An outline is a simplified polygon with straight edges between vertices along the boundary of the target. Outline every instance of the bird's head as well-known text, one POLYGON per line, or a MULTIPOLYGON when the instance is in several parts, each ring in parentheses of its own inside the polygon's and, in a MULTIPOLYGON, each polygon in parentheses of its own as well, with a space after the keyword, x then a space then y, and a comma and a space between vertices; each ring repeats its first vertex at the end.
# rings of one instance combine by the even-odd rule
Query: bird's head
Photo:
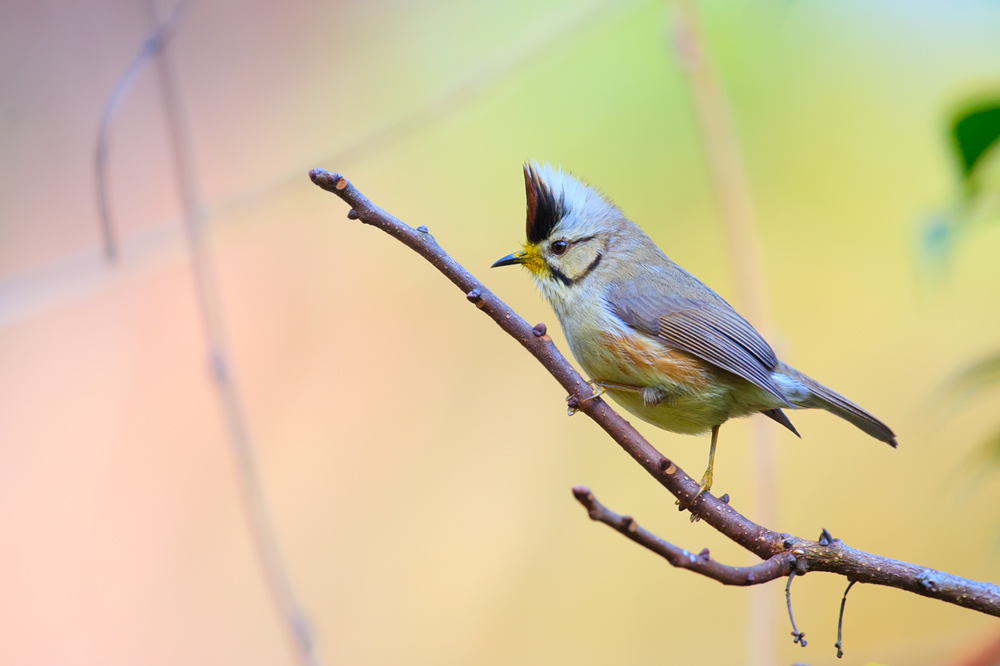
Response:
POLYGON ((602 264, 607 268, 609 244, 626 221, 619 209, 596 190, 582 183, 572 176, 550 166, 532 162, 524 166, 527 205, 526 240, 521 251, 506 256, 494 263, 493 267, 521 265, 530 271, 539 288, 552 304, 558 306, 601 274, 602 264))

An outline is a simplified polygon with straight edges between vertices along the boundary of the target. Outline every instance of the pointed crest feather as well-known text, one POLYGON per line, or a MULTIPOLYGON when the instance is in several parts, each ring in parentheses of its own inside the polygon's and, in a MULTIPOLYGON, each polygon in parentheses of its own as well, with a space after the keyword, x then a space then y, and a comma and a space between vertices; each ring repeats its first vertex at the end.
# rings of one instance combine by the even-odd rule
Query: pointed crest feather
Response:
POLYGON ((524 170, 527 210, 526 223, 526 235, 529 242, 536 244, 540 243, 546 239, 565 214, 565 194, 561 189, 557 198, 548 184, 540 177, 537 163, 525 163, 524 170))

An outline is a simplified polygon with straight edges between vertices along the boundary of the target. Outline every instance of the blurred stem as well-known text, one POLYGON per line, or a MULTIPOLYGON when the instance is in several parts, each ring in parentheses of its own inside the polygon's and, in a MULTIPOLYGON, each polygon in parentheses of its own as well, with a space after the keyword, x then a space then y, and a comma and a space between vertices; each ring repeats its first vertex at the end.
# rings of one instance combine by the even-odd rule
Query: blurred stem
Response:
POLYGON ((990 640, 978 650, 954 662, 954 666, 995 666, 1000 663, 1000 634, 995 634, 990 640))
POLYGON ((735 291, 742 310, 756 327, 766 334, 770 320, 763 275, 763 263, 757 238, 752 200, 739 142, 732 119, 725 91, 702 39, 696 8, 691 0, 674 0, 676 6, 674 34, 676 48, 695 108, 724 228, 729 258, 733 271, 735 291))
POLYGON ((95 153, 95 173, 98 201, 99 215, 105 259, 110 262, 116 261, 120 252, 118 235, 110 205, 110 194, 108 180, 108 154, 111 127, 118 112, 128 95, 135 81, 151 58, 160 50, 171 36, 177 24, 184 12, 190 4, 191 0, 182 0, 162 23, 155 24, 141 46, 140 50, 117 83, 106 105, 100 121, 95 153))
MULTIPOLYGON (((755 218, 749 183, 725 90, 702 38, 697 10, 693 0, 675 0, 674 43, 695 108, 722 220, 737 300, 746 316, 766 339, 772 338, 772 328, 763 275, 763 264, 755 226, 755 218)), ((775 520, 774 472, 775 460, 771 426, 758 418, 752 426, 753 493, 758 519, 765 524, 773 524, 775 520)), ((766 591, 762 588, 751 592, 747 631, 747 663, 753 666, 771 666, 777 659, 774 641, 775 613, 766 591)))
MULTIPOLYGON (((322 663, 315 650, 310 629, 295 594, 279 547, 266 501, 243 403, 234 374, 234 367, 225 329, 216 269, 205 231, 205 221, 196 172, 191 134, 181 108, 166 48, 161 46, 154 54, 173 158, 178 192, 183 208, 184 226, 191 256, 191 262, 201 316, 204 326, 211 369, 236 461, 244 508, 257 555, 273 602, 283 622, 301 663, 312 666, 322 663)), ((156 30, 159 23, 155 0, 146 0, 146 8, 151 29, 156 30)))

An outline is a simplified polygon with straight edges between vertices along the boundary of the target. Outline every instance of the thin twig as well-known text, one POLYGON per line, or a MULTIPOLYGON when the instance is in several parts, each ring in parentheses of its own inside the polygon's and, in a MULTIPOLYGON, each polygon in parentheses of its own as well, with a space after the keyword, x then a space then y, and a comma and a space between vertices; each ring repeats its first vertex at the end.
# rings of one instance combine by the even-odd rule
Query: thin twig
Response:
MULTIPOLYGON (((179 196, 183 205, 184 225, 191 255, 192 267, 207 343, 210 365, 236 460, 244 507, 258 558, 274 604, 283 621, 300 663, 312 666, 320 664, 308 623, 297 599, 281 554, 266 501, 243 403, 234 374, 234 367, 226 334, 216 271, 206 235, 203 209, 201 204, 190 132, 182 111, 166 50, 162 44, 155 51, 158 79, 168 127, 179 196)), ((155 0, 146 0, 148 19, 153 31, 159 25, 155 0)))
POLYGON ((856 581, 850 579, 843 595, 838 618, 837 640, 835 644, 837 651, 837 659, 842 658, 843 654, 842 643, 842 629, 847 596, 850 590, 856 582, 856 581))
POLYGON ((127 97, 135 81, 145 66, 170 38, 177 24, 185 11, 191 4, 191 0, 181 0, 166 20, 154 26, 147 36, 138 52, 117 83, 106 105, 100 121, 95 152, 95 173, 99 215, 105 259, 110 262, 116 261, 119 253, 118 235, 111 210, 108 177, 108 153, 111 126, 121 106, 127 97))
POLYGON ((810 571, 832 572, 860 582, 896 588, 1000 617, 1000 586, 978 582, 850 548, 837 538, 825 546, 806 539, 782 535, 753 522, 708 492, 695 499, 699 484, 652 446, 624 419, 601 398, 591 399, 592 389, 559 351, 541 326, 533 328, 442 249, 424 227, 414 229, 377 207, 340 174, 314 168, 309 176, 317 186, 335 194, 351 207, 348 217, 376 227, 400 241, 426 259, 465 294, 466 298, 529 351, 577 402, 579 410, 593 419, 630 456, 684 505, 725 536, 765 560, 786 552, 796 558, 799 573, 810 571))
POLYGON ((698 555, 682 549, 662 539, 643 528, 630 516, 622 516, 608 509, 597 500, 587 487, 578 486, 573 488, 574 497, 586 508, 591 519, 606 524, 633 541, 666 559, 672 566, 693 571, 726 585, 741 586, 756 585, 786 576, 793 570, 795 558, 786 552, 779 553, 765 561, 750 567, 736 567, 725 565, 711 559, 709 551, 704 548, 698 555))
POLYGON ((799 644, 804 648, 807 644, 804 632, 798 631, 794 618, 792 607, 790 587, 796 574, 794 564, 788 575, 785 591, 787 609, 792 629, 793 642, 799 644))

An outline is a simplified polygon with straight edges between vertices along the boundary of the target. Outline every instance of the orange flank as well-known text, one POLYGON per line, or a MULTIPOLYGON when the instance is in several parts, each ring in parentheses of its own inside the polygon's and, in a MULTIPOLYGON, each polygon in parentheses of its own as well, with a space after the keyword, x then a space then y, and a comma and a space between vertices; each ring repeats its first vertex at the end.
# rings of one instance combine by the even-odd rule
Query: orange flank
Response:
MULTIPOLYGON (((619 378, 649 376, 658 377, 661 384, 665 379, 693 393, 706 390, 710 378, 708 365, 700 359, 684 351, 672 348, 661 342, 636 335, 622 336, 602 331, 597 337, 607 362, 614 366, 619 378)), ((596 380, 616 381, 609 377, 595 377, 596 380)))

